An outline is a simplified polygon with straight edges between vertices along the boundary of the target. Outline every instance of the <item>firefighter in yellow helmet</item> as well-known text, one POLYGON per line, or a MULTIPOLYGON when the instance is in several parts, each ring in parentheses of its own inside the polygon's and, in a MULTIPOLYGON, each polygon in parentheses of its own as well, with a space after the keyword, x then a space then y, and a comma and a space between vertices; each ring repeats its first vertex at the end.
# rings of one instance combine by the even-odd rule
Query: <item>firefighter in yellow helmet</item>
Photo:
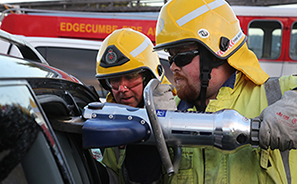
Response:
MULTIPOLYGON (((142 95, 143 89, 150 80, 150 79, 155 78, 164 84, 170 84, 165 75, 165 71, 161 64, 157 53, 153 51, 153 44, 146 35, 129 28, 124 28, 115 31, 106 38, 103 42, 97 57, 96 77, 104 88, 110 92, 106 97, 107 102, 112 102, 130 105, 136 107, 143 107, 143 102, 142 95), (125 80, 128 82, 132 80, 136 83, 125 84, 125 80), (120 85, 122 81, 124 85, 120 85), (134 80, 138 78, 140 80, 134 80)), ((172 93, 176 93, 175 88, 172 93)))
POLYGON ((224 153, 213 148, 208 147, 190 148, 184 147, 179 171, 172 177, 166 179, 170 183, 193 183, 197 184, 230 183, 234 184, 243 183, 297 183, 297 151, 292 149, 297 149, 297 128, 296 124, 297 108, 297 77, 293 75, 281 77, 273 80, 262 70, 254 53, 248 49, 246 42, 247 36, 242 32, 239 22, 230 6, 223 0, 172 0, 165 4, 160 11, 157 24, 155 50, 163 49, 170 53, 169 61, 174 77, 177 93, 176 100, 179 110, 196 110, 208 112, 214 112, 224 109, 234 109, 246 117, 259 119, 259 127, 253 127, 259 130, 259 140, 251 140, 259 143, 260 148, 244 147, 234 153, 224 153), (276 99, 279 94, 280 100, 276 99))
MULTIPOLYGON (((158 54, 153 51, 153 44, 146 35, 129 28, 124 28, 115 31, 108 36, 103 42, 97 57, 97 61, 96 76, 103 87, 110 92, 105 99, 108 102, 118 103, 140 108, 144 107, 143 95, 143 91, 148 82, 153 78, 158 79, 165 88, 165 93, 170 93, 171 99, 171 104, 176 105, 173 97, 176 93, 175 89, 169 86, 170 83, 165 76, 165 72, 159 60, 158 54)), ((132 145, 122 146, 123 147, 109 148, 105 149, 103 158, 103 162, 107 167, 110 178, 110 183, 125 183, 134 182, 139 183, 156 182, 162 180, 162 164, 157 150, 155 146, 132 145)), ((167 102, 158 105, 160 105, 168 103, 168 99, 167 102)))

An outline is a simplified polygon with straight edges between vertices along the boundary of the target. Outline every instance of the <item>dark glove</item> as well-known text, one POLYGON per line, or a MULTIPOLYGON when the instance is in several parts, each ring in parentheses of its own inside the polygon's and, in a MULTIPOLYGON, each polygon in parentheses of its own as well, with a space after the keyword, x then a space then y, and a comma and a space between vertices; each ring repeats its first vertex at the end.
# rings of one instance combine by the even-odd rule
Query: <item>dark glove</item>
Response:
POLYGON ((297 91, 293 91, 288 91, 283 94, 282 98, 273 104, 269 106, 263 110, 259 117, 261 121, 259 132, 259 146, 267 150, 270 145, 271 150, 278 149, 281 151, 292 149, 297 149, 297 91))

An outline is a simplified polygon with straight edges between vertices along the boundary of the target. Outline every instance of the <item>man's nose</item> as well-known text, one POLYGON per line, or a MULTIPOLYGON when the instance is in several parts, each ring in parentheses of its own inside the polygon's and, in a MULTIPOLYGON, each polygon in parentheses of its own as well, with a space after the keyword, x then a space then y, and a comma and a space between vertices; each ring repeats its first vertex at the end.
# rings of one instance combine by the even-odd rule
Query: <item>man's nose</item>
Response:
POLYGON ((170 70, 174 72, 175 71, 180 70, 180 67, 179 67, 173 62, 170 67, 170 70))
POLYGON ((118 90, 122 92, 129 90, 127 86, 126 85, 120 84, 118 90))
POLYGON ((120 91, 126 91, 130 89, 127 87, 128 81, 123 77, 121 78, 121 82, 118 89, 120 91))

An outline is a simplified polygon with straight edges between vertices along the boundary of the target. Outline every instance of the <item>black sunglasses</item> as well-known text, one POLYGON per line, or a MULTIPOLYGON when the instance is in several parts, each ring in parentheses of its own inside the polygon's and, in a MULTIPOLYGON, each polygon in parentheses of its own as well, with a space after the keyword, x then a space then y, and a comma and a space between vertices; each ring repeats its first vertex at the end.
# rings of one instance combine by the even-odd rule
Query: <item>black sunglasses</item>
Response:
POLYGON ((173 62, 179 67, 183 67, 183 66, 187 65, 192 62, 193 58, 198 55, 199 55, 199 51, 197 50, 193 50, 191 51, 184 52, 180 53, 177 53, 177 54, 173 56, 169 56, 168 59, 170 66, 171 66, 173 62))

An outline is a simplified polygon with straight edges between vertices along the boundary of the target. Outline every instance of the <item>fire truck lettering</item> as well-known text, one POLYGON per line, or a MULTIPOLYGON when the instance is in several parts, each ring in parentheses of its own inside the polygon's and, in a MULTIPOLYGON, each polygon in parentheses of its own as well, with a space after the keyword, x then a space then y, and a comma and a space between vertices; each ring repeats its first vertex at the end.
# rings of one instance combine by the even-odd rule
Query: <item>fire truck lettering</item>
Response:
POLYGON ((99 25, 94 24, 76 23, 65 22, 61 22, 60 25, 60 31, 70 32, 75 31, 73 32, 78 32, 85 33, 83 32, 92 33, 106 33, 108 34, 112 32, 117 29, 118 29, 118 25, 103 25, 97 24, 99 25))
POLYGON ((78 23, 74 23, 73 26, 73 31, 75 32, 79 32, 79 24, 78 23))
POLYGON ((150 27, 147 33, 147 35, 150 35, 155 36, 156 28, 150 27))
POLYGON ((66 27, 65 23, 66 24, 65 22, 61 22, 60 25, 60 30, 62 31, 66 31, 65 27, 66 27))
POLYGON ((137 31, 142 32, 142 26, 136 26, 138 27, 134 26, 125 26, 125 25, 121 28, 130 28, 137 31))
POLYGON ((80 30, 78 31, 82 32, 85 32, 85 24, 80 24, 80 30))
POLYGON ((112 32, 112 27, 110 25, 106 25, 106 33, 108 33, 108 34, 112 32))
POLYGON ((93 24, 92 25, 92 31, 93 33, 97 33, 98 31, 98 26, 97 26, 93 24))
POLYGON ((86 32, 89 33, 93 30, 91 29, 92 25, 91 24, 87 24, 86 27, 86 32))
POLYGON ((118 30, 118 26, 117 25, 113 25, 113 27, 112 31, 116 30, 117 28, 118 30))
POLYGON ((105 25, 98 25, 99 28, 98 33, 105 33, 105 25))
POLYGON ((137 31, 142 32, 142 28, 143 27, 139 26, 137 27, 137 31))
POLYGON ((72 31, 72 24, 70 23, 66 23, 66 31, 68 32, 72 31))

